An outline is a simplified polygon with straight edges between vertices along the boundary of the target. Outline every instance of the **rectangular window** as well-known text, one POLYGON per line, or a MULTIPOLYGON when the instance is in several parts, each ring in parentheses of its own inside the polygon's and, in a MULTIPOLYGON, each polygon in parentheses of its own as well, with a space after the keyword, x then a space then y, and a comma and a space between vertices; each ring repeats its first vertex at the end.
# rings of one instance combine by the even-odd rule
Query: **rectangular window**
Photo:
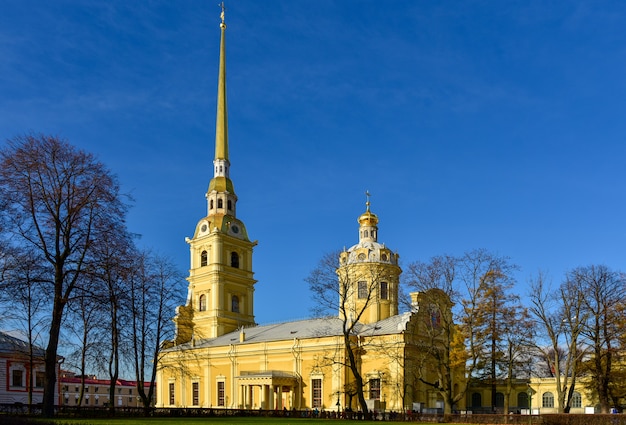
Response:
POLYGON ((24 375, 23 371, 18 369, 14 369, 12 372, 12 378, 11 385, 14 387, 22 387, 24 386, 23 379, 23 375, 24 375))
POLYGON ((221 381, 220 381, 218 382, 217 383, 217 405, 222 407, 225 406, 225 382, 221 381))
POLYGON ((317 408, 321 408, 322 406, 322 380, 320 379, 312 379, 312 407, 317 408))
POLYGON ((35 374, 35 387, 38 388, 42 388, 44 387, 45 379, 45 373, 40 371, 36 371, 35 374))
POLYGON ((194 406, 198 406, 199 404, 199 383, 197 382, 193 382, 192 385, 192 405, 194 406))
POLYGON ((367 282, 365 281, 358 281, 358 298, 361 299, 365 299, 368 297, 368 293, 367 282))
POLYGON ((388 292, 388 283, 386 282, 381 282, 380 285, 380 298, 385 300, 388 299, 389 295, 388 292))
POLYGON ((170 405, 174 405, 175 403, 175 384, 173 383, 169 383, 169 403, 170 405))
POLYGON ((378 379, 370 379, 369 382, 369 399, 374 399, 379 400, 380 398, 380 379, 376 378, 378 379))

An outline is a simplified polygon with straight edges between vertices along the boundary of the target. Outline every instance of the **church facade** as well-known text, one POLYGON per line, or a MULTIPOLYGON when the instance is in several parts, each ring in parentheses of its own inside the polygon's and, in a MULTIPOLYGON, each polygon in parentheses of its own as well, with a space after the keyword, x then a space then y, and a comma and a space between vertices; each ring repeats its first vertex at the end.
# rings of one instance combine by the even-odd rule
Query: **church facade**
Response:
POLYGON ((411 312, 399 313, 398 289, 401 270, 398 264, 399 255, 378 241, 378 217, 370 211, 369 196, 365 211, 358 219, 358 243, 341 253, 337 261, 337 292, 340 303, 336 316, 257 326, 254 314, 254 293, 253 252, 256 242, 250 240, 245 224, 237 215, 236 205, 238 201, 230 175, 226 92, 225 25, 222 14, 217 106, 215 153, 212 178, 206 194, 207 215, 198 221, 193 236, 186 239, 190 249, 190 266, 186 304, 177 308, 175 319, 176 335, 164 351, 157 375, 157 406, 254 409, 303 409, 335 411, 359 408, 355 388, 355 375, 348 359, 354 354, 368 408, 399 411, 419 405, 421 409, 443 409, 443 400, 437 391, 422 381, 436 381, 436 367, 428 368, 417 364, 416 347, 424 343, 423 327, 434 324, 440 314, 447 314, 451 305, 441 292, 440 303, 433 305, 433 294, 411 294, 411 312))

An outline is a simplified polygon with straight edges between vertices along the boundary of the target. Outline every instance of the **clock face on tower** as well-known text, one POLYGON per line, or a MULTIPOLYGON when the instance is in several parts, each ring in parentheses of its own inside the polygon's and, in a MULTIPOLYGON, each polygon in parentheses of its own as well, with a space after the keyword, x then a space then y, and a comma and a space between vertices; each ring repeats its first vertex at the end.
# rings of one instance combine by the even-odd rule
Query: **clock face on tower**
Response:
POLYGON ((233 225, 231 226, 231 230, 234 234, 238 234, 239 232, 239 227, 237 225, 233 225))

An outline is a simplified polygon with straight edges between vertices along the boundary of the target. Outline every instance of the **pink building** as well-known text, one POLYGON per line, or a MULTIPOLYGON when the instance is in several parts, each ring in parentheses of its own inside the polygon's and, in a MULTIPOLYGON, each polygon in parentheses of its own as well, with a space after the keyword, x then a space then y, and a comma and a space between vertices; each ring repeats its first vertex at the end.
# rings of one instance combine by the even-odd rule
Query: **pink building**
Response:
MULTIPOLYGON (((34 346, 31 359, 29 343, 6 333, 0 331, 0 404, 29 404, 29 397, 33 397, 30 403, 37 404, 42 402, 45 376, 44 353, 44 348, 34 346)), ((57 362, 57 376, 59 376, 61 362, 57 362)), ((57 384, 55 398, 59 401, 58 394, 59 386, 57 384)))

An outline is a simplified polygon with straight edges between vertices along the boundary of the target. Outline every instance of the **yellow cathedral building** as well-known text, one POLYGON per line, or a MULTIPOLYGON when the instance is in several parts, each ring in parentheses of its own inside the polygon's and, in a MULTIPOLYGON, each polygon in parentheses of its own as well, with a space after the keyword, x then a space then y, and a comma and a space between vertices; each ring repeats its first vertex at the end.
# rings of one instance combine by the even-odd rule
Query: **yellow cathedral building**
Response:
MULTIPOLYGON (((333 317, 317 318, 266 325, 256 325, 254 313, 254 293, 253 250, 258 242, 250 240, 245 224, 237 215, 237 199, 230 173, 226 94, 225 21, 222 13, 217 103, 216 139, 213 172, 206 195, 208 214, 197 223, 193 237, 186 239, 190 249, 190 266, 186 304, 177 308, 175 319, 176 337, 166 345, 157 373, 157 407, 178 407, 339 411, 346 409, 359 410, 359 405, 354 390, 354 375, 347 365, 347 358, 352 352, 356 357, 368 408, 400 411, 406 409, 443 409, 443 400, 437 391, 420 381, 415 350, 426 341, 424 327, 449 311, 450 307, 444 296, 439 297, 440 302, 434 307, 432 294, 411 293, 411 312, 399 313, 398 287, 401 271, 396 253, 378 241, 378 217, 370 211, 369 196, 365 211, 358 219, 358 243, 341 253, 337 261, 337 294, 343 294, 343 308, 333 317), (347 323, 353 328, 347 337, 344 329, 347 323)), ((436 367, 430 368, 421 366, 421 377, 435 382, 436 367)))

